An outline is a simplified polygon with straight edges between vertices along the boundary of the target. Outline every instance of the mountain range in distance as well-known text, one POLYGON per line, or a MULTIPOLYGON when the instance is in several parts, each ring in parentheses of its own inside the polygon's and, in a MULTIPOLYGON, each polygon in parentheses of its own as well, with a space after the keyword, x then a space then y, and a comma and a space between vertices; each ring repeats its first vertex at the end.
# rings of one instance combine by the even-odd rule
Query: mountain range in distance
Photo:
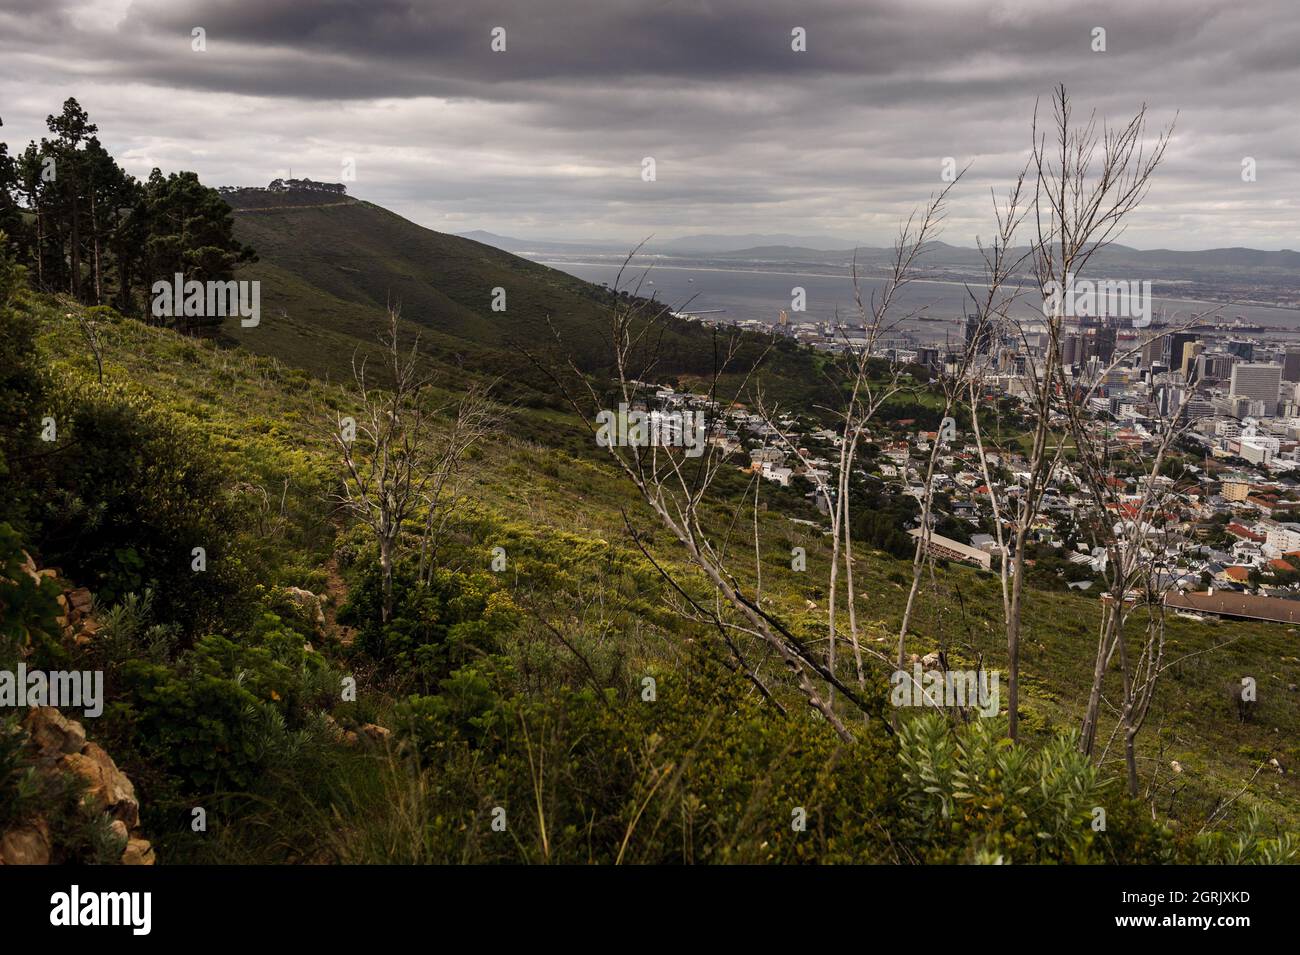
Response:
MULTIPOLYGON (((1155 296, 1232 305, 1257 305, 1300 310, 1300 253, 1287 249, 1275 251, 1236 247, 1191 251, 1162 249, 1146 250, 1115 244, 1098 251, 1087 264, 1087 277, 1151 282, 1155 296)), ((847 275, 855 263, 860 275, 882 275, 891 265, 895 250, 876 246, 853 247, 849 242, 829 238, 747 234, 743 235, 692 235, 661 241, 649 240, 637 250, 640 262, 650 257, 661 265, 726 270, 847 275)), ((630 254, 634 243, 526 240, 475 230, 460 237, 561 268, 568 264, 611 264, 630 254)), ((928 244, 920 264, 931 280, 979 284, 985 273, 984 255, 979 249, 935 241, 928 244)), ((1011 276, 1021 284, 1033 284, 1030 264, 1026 258, 1011 276)), ((1024 258, 1027 249, 1012 249, 1012 262, 1024 258)))
MULTIPOLYGON (((665 240, 647 239, 641 250, 648 254, 728 254, 768 247, 800 249, 810 251, 853 251, 855 244, 841 239, 783 234, 750 234, 739 235, 705 234, 691 235, 665 240)), ((480 229, 456 235, 518 254, 522 252, 559 253, 627 253, 635 244, 608 240, 583 242, 549 239, 532 240, 500 235, 480 229)))
MULTIPOLYGON (((890 248, 854 244, 845 240, 827 237, 756 234, 728 235, 702 234, 657 241, 652 238, 641 247, 641 254, 686 257, 704 256, 759 261, 777 260, 848 265, 856 251, 859 261, 873 261, 893 254, 890 248)), ((1114 243, 1099 253, 1097 262, 1110 269, 1129 263, 1138 267, 1170 266, 1175 268, 1300 270, 1300 253, 1287 249, 1274 251, 1237 247, 1190 251, 1162 249, 1143 250, 1114 243)), ((606 241, 584 242, 548 239, 522 239, 476 230, 456 235, 516 254, 627 254, 635 244, 606 241)), ((937 241, 927 244, 928 254, 936 264, 977 267, 983 262, 981 250, 937 241)))

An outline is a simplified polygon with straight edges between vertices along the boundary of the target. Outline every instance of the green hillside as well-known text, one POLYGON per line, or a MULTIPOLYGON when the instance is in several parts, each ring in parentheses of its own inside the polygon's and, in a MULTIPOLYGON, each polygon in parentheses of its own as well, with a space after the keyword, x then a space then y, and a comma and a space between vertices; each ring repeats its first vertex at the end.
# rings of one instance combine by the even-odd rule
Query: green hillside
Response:
MULTIPOLYGON (((1049 762, 989 773, 964 761, 1003 758, 997 746, 974 741, 1001 721, 977 720, 951 758, 994 788, 956 819, 933 816, 917 762, 938 759, 948 731, 922 717, 902 741, 881 736, 878 719, 845 746, 801 705, 793 686, 773 684, 790 717, 780 718, 704 652, 703 631, 666 609, 670 589, 626 537, 623 512, 646 531, 656 562, 689 577, 680 554, 609 467, 516 437, 509 426, 475 452, 473 480, 455 510, 428 612, 452 625, 431 643, 443 656, 397 653, 394 634, 368 643, 364 608, 373 591, 373 547, 327 503, 338 461, 319 422, 323 408, 348 407, 344 392, 277 361, 123 319, 101 325, 105 384, 100 386, 71 302, 30 297, 15 309, 24 326, 36 329, 55 407, 128 407, 186 435, 185 465, 217 480, 212 508, 231 519, 226 559, 239 559, 222 613, 199 625, 200 604, 157 601, 149 619, 119 593, 120 567, 78 558, 42 538, 42 516, 23 522, 29 549, 96 591, 107 626, 104 642, 73 651, 72 661, 109 667, 112 704, 93 732, 137 784, 145 829, 163 861, 990 861, 995 854, 1023 861, 1215 861, 1232 843, 1195 836, 1207 819, 1237 795, 1211 832, 1241 833, 1257 811, 1261 838, 1300 826, 1300 789, 1292 772, 1258 771, 1269 757, 1288 769, 1298 763, 1295 634, 1280 628, 1173 621, 1170 640, 1185 660, 1169 673, 1141 749, 1144 779, 1156 786, 1159 827, 1119 794, 1117 752, 1092 771, 1049 762), (1259 710, 1239 721, 1228 695, 1225 673, 1255 673, 1263 689, 1259 710), (1093 772, 1066 813, 1029 773, 1093 772), (286 586, 323 594, 327 623, 315 628, 285 601, 286 586), (187 806, 203 804, 220 823, 206 836, 189 831, 187 806), (351 743, 377 725, 391 728, 401 745, 351 743), (340 702, 331 688, 347 673, 359 678, 359 699, 340 702), (790 806, 801 806, 817 821, 807 834, 790 832, 790 806), (490 814, 504 806, 515 838, 493 839, 490 814), (1087 812, 1098 802, 1109 810, 1108 832, 1090 832, 1087 812), (487 571, 496 545, 510 555, 505 573, 487 571), (244 703, 224 716, 212 708, 227 693, 244 703), (171 635, 164 649, 144 638, 149 624, 171 635), (647 675, 658 680, 657 703, 640 695, 647 675)), ((1057 733, 1076 724, 1095 634, 1096 599, 1034 591, 1026 617, 1025 752, 1058 761, 1057 733)), ((955 660, 999 655, 997 583, 972 571, 947 567, 928 593, 908 647, 920 654, 945 646, 955 660)), ((815 581, 829 559, 822 534, 773 514, 762 522, 765 597, 813 640, 825 628, 815 581), (808 576, 785 569, 792 544, 809 549, 808 576)), ((860 614, 872 639, 888 644, 905 592, 907 565, 876 551, 859 560, 860 614)), ((88 467, 108 452, 74 422, 66 436, 88 467)), ((167 574, 150 566, 156 598, 167 574)), ((103 438, 117 448, 133 428, 103 438)), ((1274 852, 1248 839, 1244 852, 1274 852)))
MULTIPOLYGON (((475 241, 428 230, 374 204, 342 197, 246 190, 224 195, 234 210, 236 238, 257 250, 259 262, 241 267, 237 277, 262 280, 263 322, 248 330, 229 323, 223 332, 256 353, 272 355, 318 374, 346 375, 354 348, 372 345, 388 303, 400 304, 404 319, 421 329, 423 350, 434 361, 464 378, 500 378, 505 396, 530 404, 557 404, 554 385, 524 352, 552 364, 571 356, 584 371, 604 371, 609 361, 607 309, 612 293, 563 273, 475 241), (493 311, 494 289, 505 290, 504 311, 493 311)), ((749 333, 733 367, 746 371, 762 361, 764 387, 774 399, 809 401, 833 394, 814 357, 783 342, 767 353, 772 341, 749 333)), ((655 340, 656 370, 663 377, 712 375, 715 349, 712 331, 693 322, 670 319, 655 340)), ((634 287, 636 275, 629 269, 626 285, 634 287)))
MULTIPOLYGON (((104 711, 52 743, 49 727, 9 714, 0 719, 0 834, 53 832, 55 861, 104 863, 156 853, 160 862, 631 862, 1124 863, 1295 861, 1300 820, 1300 656, 1292 629, 1171 619, 1165 671, 1138 745, 1138 798, 1126 796, 1114 701, 1120 673, 1109 671, 1096 760, 1079 754, 1075 738, 1095 650, 1100 604, 1086 593, 1029 588, 1023 617, 1020 743, 1007 743, 1004 718, 890 706, 890 666, 870 659, 859 687, 847 649, 835 663, 836 697, 819 711, 773 645, 720 602, 717 590, 568 407, 544 369, 571 355, 596 390, 608 387, 610 292, 469 240, 432 233, 368 203, 319 194, 238 192, 233 213, 191 174, 154 175, 145 186, 118 183, 138 203, 115 236, 140 228, 146 256, 118 241, 117 279, 88 294, 84 264, 57 268, 63 249, 86 251, 70 233, 0 245, 0 667, 104 673, 104 711), (184 268, 196 275, 261 281, 261 324, 137 320, 150 276, 184 268), (78 780, 49 770, 50 746, 69 758, 108 752, 139 798, 113 820, 78 780), (379 367, 389 302, 402 303, 402 342, 422 341, 411 378, 398 367, 365 395, 351 381, 354 354, 379 367), (1258 701, 1241 705, 1242 678, 1257 681, 1258 701), (410 462, 419 484, 391 483, 410 462), (41 291, 32 290, 31 262, 47 275, 41 291), (196 806, 212 821, 206 830, 190 825, 196 806), (492 311, 495 288, 506 290, 506 311, 492 311), (366 433, 396 436, 367 448, 366 433)), ((735 581, 808 661, 826 659, 829 545, 822 518, 800 489, 763 486, 760 506, 742 456, 722 463, 701 513, 701 536, 713 552, 734 552, 735 581), (806 570, 790 566, 794 547, 806 550, 806 570)), ((941 561, 928 570, 904 649, 918 657, 943 652, 947 668, 995 671, 1006 656, 998 579, 941 561)), ((865 646, 892 655, 911 577, 907 501, 881 493, 855 512, 854 613, 865 646)), ((749 335, 723 388, 738 387, 753 362, 766 397, 806 412, 836 392, 827 355, 749 335)), ((643 376, 689 389, 708 380, 720 349, 711 329, 674 319, 646 350, 657 359, 643 376)), ((940 414, 933 388, 913 378, 880 412, 873 446, 940 414)), ((836 628, 845 640, 848 591, 837 588, 836 628)))

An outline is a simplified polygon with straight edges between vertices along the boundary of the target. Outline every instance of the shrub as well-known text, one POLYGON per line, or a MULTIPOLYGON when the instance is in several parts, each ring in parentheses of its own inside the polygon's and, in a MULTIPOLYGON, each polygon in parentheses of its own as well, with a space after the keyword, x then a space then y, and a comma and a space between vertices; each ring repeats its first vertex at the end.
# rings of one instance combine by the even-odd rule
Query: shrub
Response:
POLYGON ((1059 734, 1038 748, 1009 743, 1002 720, 980 719, 954 730, 940 713, 924 713, 905 722, 898 733, 905 788, 906 825, 927 862, 1068 863, 1167 862, 1173 848, 1161 829, 1141 814, 1118 789, 1117 780, 1103 781, 1096 766, 1078 750, 1076 734, 1059 734), (1097 808, 1105 811, 1105 830, 1092 828, 1097 808))
POLYGON ((516 627, 520 615, 507 593, 497 589, 497 582, 487 573, 468 574, 437 568, 430 583, 418 582, 409 563, 399 564, 394 573, 392 619, 386 624, 381 623, 382 583, 377 563, 369 561, 338 618, 340 622, 358 627, 358 644, 368 655, 399 673, 411 676, 422 689, 432 689, 456 668, 498 648, 501 639, 516 627))
POLYGON ((180 622, 188 632, 200 632, 217 621, 228 622, 249 604, 247 574, 232 541, 240 520, 223 495, 224 471, 200 434, 138 395, 82 383, 63 392, 57 418, 60 423, 58 452, 46 459, 42 473, 31 475, 42 505, 37 509, 43 558, 109 602, 153 588, 155 613, 161 622, 180 622), (193 569, 193 548, 204 547, 206 570, 193 569))
POLYGON ((0 669, 16 662, 20 651, 34 649, 56 650, 59 629, 56 618, 62 613, 57 602, 59 588, 52 579, 44 578, 38 583, 23 570, 24 552, 17 532, 7 524, 0 522, 0 669))

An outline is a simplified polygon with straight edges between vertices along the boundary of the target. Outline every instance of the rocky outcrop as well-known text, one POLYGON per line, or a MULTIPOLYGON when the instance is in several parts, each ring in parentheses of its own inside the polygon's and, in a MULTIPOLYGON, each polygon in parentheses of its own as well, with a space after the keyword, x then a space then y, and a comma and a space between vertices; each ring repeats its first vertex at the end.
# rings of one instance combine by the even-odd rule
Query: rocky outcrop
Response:
POLYGON ((372 723, 361 724, 356 730, 345 729, 330 714, 323 714, 323 719, 330 735, 336 742, 341 742, 349 746, 367 745, 372 746, 383 746, 390 742, 392 737, 392 731, 388 728, 372 723))
MULTIPOLYGON (((61 612, 55 619, 62 632, 63 637, 79 646, 88 643, 99 630, 99 623, 92 618, 93 596, 87 588, 64 588, 56 599, 61 612)), ((49 579, 59 582, 59 571, 54 568, 38 568, 32 556, 24 550, 21 570, 38 585, 49 579)))
MULTIPOLYGON (((28 736, 27 745, 38 773, 72 775, 84 783, 83 806, 110 817, 112 829, 126 844, 120 861, 124 864, 154 864, 152 845, 135 831, 139 821, 139 804, 133 784, 100 746, 87 740, 84 728, 52 707, 37 707, 30 711, 23 724, 28 736)), ((48 864, 54 852, 45 818, 37 817, 0 834, 0 864, 48 864)))
POLYGON ((102 812, 130 827, 134 827, 139 821, 139 805, 133 785, 104 750, 94 743, 87 743, 81 752, 63 756, 63 766, 83 779, 88 784, 84 802, 97 812, 102 812))
POLYGON ((12 829, 0 835, 0 864, 13 865, 46 865, 50 863, 52 847, 48 826, 44 819, 39 817, 32 822, 12 829))
POLYGON ((324 633, 326 621, 320 597, 311 591, 296 587, 287 587, 286 593, 291 602, 299 607, 313 623, 318 633, 324 633))
POLYGON ((379 745, 387 743, 391 737, 391 729, 371 723, 361 725, 358 731, 362 739, 372 744, 379 745))

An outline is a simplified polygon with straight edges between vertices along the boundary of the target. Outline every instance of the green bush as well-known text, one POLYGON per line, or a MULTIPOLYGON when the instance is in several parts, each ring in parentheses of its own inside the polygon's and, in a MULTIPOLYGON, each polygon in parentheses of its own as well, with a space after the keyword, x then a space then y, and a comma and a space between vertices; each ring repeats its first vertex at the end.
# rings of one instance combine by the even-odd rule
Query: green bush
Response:
POLYGON ((58 603, 59 588, 52 579, 43 578, 39 583, 22 570, 24 560, 22 543, 16 531, 6 523, 0 523, 0 668, 12 668, 22 651, 55 651, 60 630, 56 619, 61 613, 58 603))
POLYGON ((34 509, 43 561, 60 567, 67 576, 92 589, 105 604, 149 588, 155 592, 154 611, 161 622, 177 622, 193 634, 218 623, 232 624, 250 604, 249 576, 233 543, 240 518, 223 493, 225 473, 203 436, 145 398, 119 389, 82 382, 67 387, 58 398, 59 441, 38 472, 29 475, 39 503, 34 509), (195 571, 193 548, 205 548, 206 570, 195 571))
POLYGON ((338 618, 341 623, 358 627, 358 645, 375 660, 414 680, 421 689, 431 689, 454 669, 498 648, 500 640, 517 626, 519 614, 508 594, 498 588, 498 583, 487 573, 467 574, 438 568, 429 584, 417 581, 410 563, 402 563, 395 569, 393 587, 394 598, 392 619, 386 624, 381 623, 382 583, 378 565, 368 561, 338 618))
POLYGON ((1171 861, 1173 847, 1166 834, 1121 793, 1117 780, 1103 781, 1096 766, 1078 750, 1076 734, 1060 734, 1038 747, 1010 744, 1003 720, 977 720, 954 730, 942 715, 927 712, 905 722, 898 733, 905 791, 906 825, 925 862, 950 863, 1122 863, 1171 861), (1094 829, 1093 821, 1104 818, 1104 828, 1094 829))

